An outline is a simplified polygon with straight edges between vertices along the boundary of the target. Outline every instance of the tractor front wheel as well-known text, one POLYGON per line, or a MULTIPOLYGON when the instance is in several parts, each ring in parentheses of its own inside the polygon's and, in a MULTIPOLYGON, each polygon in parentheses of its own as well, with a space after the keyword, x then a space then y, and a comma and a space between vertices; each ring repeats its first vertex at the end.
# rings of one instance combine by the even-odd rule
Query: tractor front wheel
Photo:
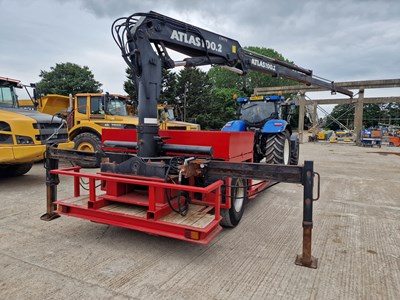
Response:
POLYGON ((265 162, 269 164, 280 164, 289 165, 291 156, 291 147, 290 136, 289 132, 286 130, 280 133, 272 134, 265 135, 266 140, 265 147, 265 162))

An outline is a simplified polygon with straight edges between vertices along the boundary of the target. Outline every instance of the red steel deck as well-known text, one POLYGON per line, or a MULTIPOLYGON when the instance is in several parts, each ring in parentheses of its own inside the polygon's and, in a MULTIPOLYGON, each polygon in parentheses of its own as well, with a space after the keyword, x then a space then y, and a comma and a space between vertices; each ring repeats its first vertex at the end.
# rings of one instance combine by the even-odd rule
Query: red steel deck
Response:
MULTIPOLYGON (((53 174, 65 175, 74 177, 74 192, 71 198, 56 201, 57 207, 57 213, 85 219, 100 223, 113 225, 177 239, 203 244, 207 244, 221 231, 220 220, 220 208, 231 208, 230 197, 230 188, 226 188, 226 200, 222 201, 221 188, 224 182, 219 180, 205 187, 177 184, 172 181, 166 182, 161 179, 101 172, 94 174, 81 173, 79 166, 74 168, 51 170, 53 174), (184 216, 172 211, 168 199, 176 209, 178 202, 179 190, 189 193, 191 199, 188 213, 184 216), (89 180, 89 194, 81 196, 80 178, 85 178, 89 180), (101 183, 101 190, 95 187, 101 183)), ((160 131, 160 137, 169 137, 165 143, 204 146, 211 146, 215 149, 213 158, 234 162, 252 161, 253 153, 253 133, 197 131, 160 131)), ((114 140, 132 142, 136 141, 136 130, 105 130, 103 132, 103 140, 114 140)), ((257 192, 267 186, 269 182, 260 182, 255 186, 249 187, 249 199, 254 198, 257 192)), ((231 181, 229 177, 225 183, 229 186, 231 181)), ((120 152, 127 152, 127 149, 119 149, 120 152)), ((115 150, 107 148, 103 150, 115 150)))

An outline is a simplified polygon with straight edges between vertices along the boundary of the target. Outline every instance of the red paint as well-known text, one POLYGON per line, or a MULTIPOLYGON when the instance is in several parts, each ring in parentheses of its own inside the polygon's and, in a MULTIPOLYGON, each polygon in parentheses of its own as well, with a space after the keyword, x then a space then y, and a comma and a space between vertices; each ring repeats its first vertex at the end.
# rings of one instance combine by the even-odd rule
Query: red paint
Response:
MULTIPOLYGON (((71 204, 69 199, 57 201, 58 207, 58 213, 85 219, 101 223, 113 225, 201 244, 208 244, 221 230, 219 223, 221 219, 220 208, 230 208, 230 188, 226 188, 227 200, 225 204, 221 204, 221 187, 224 182, 220 180, 206 187, 200 187, 194 186, 194 180, 190 180, 190 185, 181 185, 166 182, 162 179, 100 172, 96 174, 81 174, 79 168, 52 170, 52 173, 74 177, 74 188, 73 195, 77 198, 81 193, 79 182, 80 178, 84 178, 89 181, 89 200, 85 206, 71 204), (185 225, 162 221, 163 216, 176 213, 171 210, 167 200, 167 194, 170 200, 178 195, 178 190, 186 191, 190 193, 192 199, 192 204, 204 205, 207 211, 214 210, 214 218, 205 228, 201 228, 185 225), (101 209, 116 203, 123 203, 143 207, 145 213, 140 216, 115 212, 101 209), (200 194, 202 199, 194 199, 194 193, 200 194), (96 190, 96 186, 101 183, 101 191, 96 190)), ((195 146, 212 146, 214 150, 213 158, 233 162, 251 162, 253 158, 253 146, 254 132, 187 131, 170 131, 160 131, 160 137, 169 137, 164 141, 168 144, 175 144, 195 146)), ((136 142, 136 130, 102 129, 103 143, 107 140, 132 142, 136 142)), ((248 193, 250 199, 254 198, 257 192, 266 186, 268 182, 264 182, 254 187, 250 187, 248 193)), ((105 148, 106 151, 127 152, 126 149, 115 149, 105 148)), ((227 179, 228 186, 231 180, 227 179)))
MULTIPOLYGON (((166 144, 174 144, 194 146, 212 146, 214 150, 213 158, 218 159, 222 159, 228 161, 248 161, 252 160, 253 152, 254 132, 233 132, 211 131, 196 131, 160 130, 159 133, 160 137, 167 137, 170 139, 164 140, 166 144)), ((136 142, 137 140, 137 135, 136 130, 114 129, 103 129, 102 134, 102 142, 109 140, 115 141, 136 142)), ((112 148, 104 148, 105 151, 127 152, 127 150, 119 150, 112 148)), ((129 152, 135 152, 137 151, 131 150, 129 152)))

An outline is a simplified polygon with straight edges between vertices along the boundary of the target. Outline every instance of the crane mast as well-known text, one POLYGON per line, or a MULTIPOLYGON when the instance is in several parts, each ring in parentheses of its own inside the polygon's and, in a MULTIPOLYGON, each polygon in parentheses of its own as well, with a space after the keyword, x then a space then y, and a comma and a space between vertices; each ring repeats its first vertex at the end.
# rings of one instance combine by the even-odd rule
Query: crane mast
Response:
POLYGON ((292 64, 254 53, 245 49, 235 40, 151 11, 147 13, 137 13, 125 18, 117 19, 112 26, 112 30, 114 39, 121 50, 124 59, 133 72, 138 92, 138 112, 139 116, 138 137, 138 155, 142 157, 154 157, 159 155, 160 141, 158 137, 157 114, 157 104, 161 89, 162 68, 170 69, 179 66, 194 67, 206 65, 218 65, 242 75, 247 74, 249 70, 286 78, 309 85, 315 85, 352 97, 353 93, 346 89, 336 86, 334 82, 322 79, 313 75, 312 70, 302 68, 292 64), (168 54, 167 48, 189 56, 182 61, 174 62, 168 54))

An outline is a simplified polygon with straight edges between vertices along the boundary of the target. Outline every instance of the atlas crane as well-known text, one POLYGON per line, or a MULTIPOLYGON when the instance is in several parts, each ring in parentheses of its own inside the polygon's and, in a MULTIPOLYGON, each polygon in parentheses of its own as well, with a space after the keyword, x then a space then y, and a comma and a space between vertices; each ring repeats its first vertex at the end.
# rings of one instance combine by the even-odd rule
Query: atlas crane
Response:
POLYGON ((182 66, 220 65, 242 75, 251 70, 287 78, 305 83, 327 87, 332 91, 352 96, 352 92, 337 86, 332 82, 316 78, 310 70, 250 52, 242 48, 237 41, 154 12, 135 14, 115 21, 112 27, 113 37, 120 48, 124 59, 133 72, 138 94, 138 108, 139 124, 136 130, 103 130, 102 140, 104 155, 100 171, 96 174, 85 174, 77 167, 58 169, 58 159, 98 161, 101 155, 61 150, 48 146, 46 155, 47 177, 47 212, 41 219, 51 220, 62 214, 196 243, 207 244, 220 232, 222 226, 234 227, 241 221, 246 201, 255 198, 258 193, 276 182, 298 183, 304 185, 303 202, 303 253, 296 258, 296 264, 316 268, 317 260, 311 256, 311 241, 313 201, 319 199, 319 174, 313 171, 313 161, 305 161, 304 166, 260 163, 254 163, 253 146, 255 132, 203 131, 183 131, 159 130, 157 123, 157 105, 160 95, 162 70, 182 66), (59 175, 74 176, 74 195, 70 198, 58 201, 56 190, 59 175), (169 55, 167 49, 174 50, 189 56, 181 61, 173 61, 169 55), (87 178, 89 182, 89 195, 81 195, 79 178, 87 178), (318 196, 313 197, 314 176, 318 177, 318 196), (96 181, 100 182, 102 194, 96 188, 96 181))
POLYGON ((156 118, 157 106, 161 88, 161 76, 162 68, 170 69, 179 66, 193 67, 207 65, 220 65, 241 75, 247 74, 251 70, 272 75, 278 77, 283 77, 310 85, 315 85, 330 89, 332 93, 340 92, 352 98, 353 92, 337 86, 332 82, 313 76, 312 70, 306 69, 281 61, 251 52, 241 47, 238 41, 229 38, 174 19, 154 12, 147 13, 137 13, 125 18, 117 19, 112 26, 114 39, 121 50, 122 56, 135 75, 135 80, 139 93, 139 122, 138 139, 143 141, 138 147, 138 156, 151 157, 159 155, 156 138, 158 130, 153 124, 156 118), (167 48, 189 56, 182 61, 174 62, 167 52, 167 48))

